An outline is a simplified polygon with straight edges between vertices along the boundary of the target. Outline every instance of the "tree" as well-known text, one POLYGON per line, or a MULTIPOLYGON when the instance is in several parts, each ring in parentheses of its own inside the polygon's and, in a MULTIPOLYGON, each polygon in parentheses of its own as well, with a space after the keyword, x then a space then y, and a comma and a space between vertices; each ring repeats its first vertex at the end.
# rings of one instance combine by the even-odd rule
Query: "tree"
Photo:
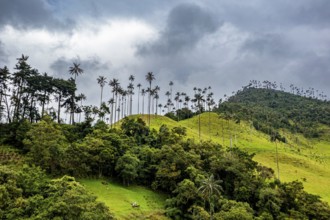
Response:
POLYGON ((81 74, 83 73, 83 69, 80 68, 80 64, 78 63, 73 62, 73 66, 69 67, 69 73, 74 76, 74 81, 76 81, 76 77, 81 74))
POLYGON ((142 114, 144 114, 144 101, 145 93, 146 93, 145 89, 143 89, 141 90, 142 100, 142 114))
POLYGON ((200 116, 202 112, 203 106, 202 107, 202 103, 204 100, 203 95, 199 92, 194 95, 194 99, 192 101, 196 103, 195 106, 196 104, 196 108, 198 111, 198 122, 199 136, 200 141, 201 139, 201 123, 200 116))
POLYGON ((61 123, 61 116, 60 118, 62 104, 61 103, 63 100, 64 99, 70 96, 76 89, 76 85, 73 81, 69 80, 66 80, 55 78, 53 80, 54 91, 57 95, 56 99, 58 103, 57 115, 57 119, 58 123, 61 123))
POLYGON ((123 181, 123 184, 129 186, 131 182, 133 182, 138 175, 138 169, 140 161, 139 160, 137 157, 129 153, 127 153, 118 159, 116 166, 116 170, 119 174, 123 181))
POLYGON ((150 115, 151 111, 150 113, 151 109, 151 92, 152 88, 151 90, 152 81, 155 80, 155 77, 153 73, 152 72, 148 72, 146 76, 146 80, 149 82, 149 92, 148 107, 148 122, 150 127, 150 115))
POLYGON ((26 137, 23 141, 24 145, 29 152, 28 154, 31 158, 31 161, 35 164, 40 166, 48 171, 53 175, 60 169, 64 152, 68 145, 65 137, 62 133, 61 129, 54 122, 53 123, 48 115, 40 123, 34 124, 32 128, 28 131, 26 137))
POLYGON ((8 93, 7 95, 9 77, 10 73, 8 68, 6 67, 8 66, 4 66, 4 68, 0 68, 0 122, 1 122, 3 114, 5 108, 2 104, 4 100, 4 102, 6 106, 7 112, 7 119, 10 123, 11 118, 10 117, 10 112, 8 103, 7 99, 8 93))
POLYGON ((100 106, 101 108, 102 102, 103 92, 103 88, 107 82, 106 79, 107 78, 103 76, 99 76, 97 79, 97 81, 101 88, 101 93, 100 106))
MULTIPOLYGON (((69 73, 72 75, 74 75, 74 83, 76 83, 76 78, 78 75, 83 73, 83 69, 80 68, 80 64, 74 62, 73 65, 74 66, 69 67, 69 73)), ((73 124, 74 124, 74 118, 75 102, 75 90, 71 96, 70 107, 70 123, 73 124)))
POLYGON ((137 84, 138 90, 138 109, 137 114, 140 114, 140 107, 139 104, 140 106, 139 100, 140 102, 140 90, 142 85, 139 83, 137 84))
POLYGON ((208 200, 209 205, 210 219, 212 220, 213 215, 214 211, 214 198, 219 197, 221 194, 222 188, 220 184, 223 181, 219 180, 215 180, 214 176, 212 173, 210 176, 202 181, 202 185, 198 188, 198 193, 199 191, 202 195, 202 197, 208 200))
POLYGON ((112 88, 113 98, 112 96, 111 114, 110 118, 111 124, 111 128, 113 124, 114 123, 116 119, 115 116, 117 115, 113 113, 116 113, 117 107, 117 100, 118 90, 120 86, 119 80, 114 78, 115 79, 110 80, 109 83, 109 84, 112 88))
POLYGON ((130 83, 128 87, 129 91, 130 100, 129 115, 132 115, 132 103, 133 99, 132 101, 132 96, 134 93, 133 94, 134 86, 133 82, 135 79, 136 78, 132 75, 130 75, 129 78, 130 83))

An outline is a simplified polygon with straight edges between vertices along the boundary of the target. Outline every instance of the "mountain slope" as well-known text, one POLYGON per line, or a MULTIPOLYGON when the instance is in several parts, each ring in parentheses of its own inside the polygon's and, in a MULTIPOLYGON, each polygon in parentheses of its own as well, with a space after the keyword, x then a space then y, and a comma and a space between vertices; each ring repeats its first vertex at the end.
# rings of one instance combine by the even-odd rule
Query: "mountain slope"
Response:
MULTIPOLYGON (((266 166, 273 168, 277 177, 278 175, 276 161, 276 143, 278 148, 278 154, 280 177, 280 181, 288 181, 299 180, 303 182, 305 187, 308 192, 321 196, 324 201, 330 202, 330 188, 327 186, 330 181, 330 134, 324 134, 319 138, 305 138, 302 134, 292 133, 287 129, 279 129, 278 133, 286 137, 286 143, 280 142, 271 142, 269 135, 255 129, 250 122, 243 120, 239 122, 226 118, 222 115, 211 112, 200 114, 201 128, 200 126, 201 140, 205 141, 209 140, 218 143, 227 147, 236 146, 246 150, 251 153, 256 153, 255 160, 266 166)), ((199 141, 199 132, 198 125, 199 115, 189 119, 177 122, 162 116, 152 116, 151 121, 151 127, 157 129, 163 124, 167 125, 170 128, 181 126, 187 128, 187 137, 199 141)), ((326 131, 330 127, 323 125, 322 130, 326 131)), ((145 120, 147 121, 147 116, 140 116, 145 120)))

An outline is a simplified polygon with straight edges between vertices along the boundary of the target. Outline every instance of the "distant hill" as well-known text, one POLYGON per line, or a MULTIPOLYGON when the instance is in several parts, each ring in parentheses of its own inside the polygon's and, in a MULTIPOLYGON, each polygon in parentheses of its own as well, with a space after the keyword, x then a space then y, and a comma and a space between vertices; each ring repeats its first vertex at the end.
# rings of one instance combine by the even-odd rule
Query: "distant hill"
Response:
MULTIPOLYGON (((309 97, 307 97, 273 89, 258 88, 246 87, 224 102, 220 104, 216 111, 227 117, 237 120, 243 120, 252 122, 255 128, 262 131, 267 134, 274 135, 278 132, 278 129, 286 129, 294 133, 300 133, 307 137, 317 138, 323 135, 324 133, 323 125, 330 126, 330 102, 309 97)), ((281 137, 282 141, 283 141, 285 137, 281 137)))

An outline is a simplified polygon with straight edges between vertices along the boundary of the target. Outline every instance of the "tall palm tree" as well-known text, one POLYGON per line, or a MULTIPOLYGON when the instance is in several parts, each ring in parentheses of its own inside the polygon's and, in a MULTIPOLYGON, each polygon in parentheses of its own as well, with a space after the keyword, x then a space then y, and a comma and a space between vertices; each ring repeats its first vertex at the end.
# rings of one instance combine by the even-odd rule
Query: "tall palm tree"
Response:
POLYGON ((133 89, 134 91, 134 87, 133 83, 129 83, 128 88, 127 86, 128 91, 127 89, 127 93, 129 100, 129 112, 128 110, 129 115, 132 115, 132 95, 134 94, 133 89))
POLYGON ((170 89, 171 101, 172 99, 172 88, 174 84, 173 81, 171 81, 169 83, 170 89))
POLYGON ((222 189, 221 185, 220 185, 222 181, 220 180, 215 180, 214 176, 212 173, 209 177, 203 180, 201 185, 198 189, 198 192, 201 193, 203 198, 207 200, 208 200, 209 205, 210 219, 212 220, 214 211, 214 198, 219 197, 221 193, 222 189))
POLYGON ((106 83, 107 83, 106 79, 107 78, 103 76, 99 76, 97 79, 97 81, 101 88, 101 96, 100 107, 101 109, 103 94, 103 89, 106 83))
POLYGON ((155 80, 155 77, 153 73, 152 72, 148 72, 146 76, 147 83, 148 81, 149 83, 149 92, 148 107, 148 116, 149 128, 150 126, 150 118, 151 102, 151 92, 152 88, 151 90, 152 81, 155 80))
POLYGON ((145 89, 143 89, 141 90, 142 100, 142 114, 144 114, 144 101, 145 93, 146 93, 145 89))
POLYGON ((113 98, 112 97, 113 101, 111 107, 111 116, 110 114, 111 128, 112 126, 112 125, 115 121, 116 112, 117 108, 117 99, 119 84, 120 86, 119 80, 114 78, 115 79, 110 80, 109 83, 109 84, 112 88, 113 98))
POLYGON ((130 102, 130 106, 129 110, 130 108, 129 114, 132 115, 132 96, 134 93, 133 94, 134 87, 133 82, 135 79, 136 78, 132 75, 129 76, 130 86, 129 90, 130 102))
POLYGON ((138 109, 137 114, 140 114, 140 111, 139 108, 140 110, 139 105, 139 101, 140 97, 139 99, 140 95, 140 90, 142 85, 139 83, 137 84, 138 90, 138 109))
POLYGON ((200 116, 202 112, 202 107, 203 109, 202 103, 204 100, 203 96, 200 91, 199 93, 197 93, 193 96, 195 97, 192 101, 196 103, 196 110, 200 111, 199 112, 198 116, 198 120, 199 136, 200 141, 201 139, 200 140, 201 136, 201 123, 200 116))
MULTIPOLYGON (((83 73, 83 69, 81 67, 80 69, 80 64, 78 63, 73 62, 73 66, 69 67, 69 73, 72 75, 74 75, 74 83, 76 83, 76 77, 81 74, 83 73)), ((70 114, 71 112, 70 121, 73 125, 74 123, 74 105, 75 105, 74 101, 75 95, 75 91, 74 91, 71 98, 72 98, 71 103, 71 110, 70 114)))
POLYGON ((74 81, 76 81, 76 77, 81 74, 83 73, 83 69, 80 68, 80 64, 78 63, 73 62, 73 67, 72 65, 69 69, 69 73, 72 75, 74 75, 74 81))

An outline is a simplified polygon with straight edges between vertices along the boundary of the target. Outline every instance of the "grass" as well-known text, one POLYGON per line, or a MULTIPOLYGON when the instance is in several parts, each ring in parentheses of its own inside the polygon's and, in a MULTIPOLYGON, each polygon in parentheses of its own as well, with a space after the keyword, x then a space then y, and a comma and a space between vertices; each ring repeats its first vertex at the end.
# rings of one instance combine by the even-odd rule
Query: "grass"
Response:
POLYGON ((163 220, 167 219, 164 214, 164 208, 166 197, 165 195, 158 193, 144 187, 138 186, 133 186, 125 187, 115 182, 95 179, 82 179, 78 181, 84 185, 88 191, 97 196, 98 200, 105 203, 110 209, 112 213, 114 213, 116 218, 120 220, 137 219, 156 219, 163 220), (137 208, 133 208, 131 203, 136 202, 140 206, 137 208))
MULTIPOLYGON (((287 139, 288 143, 277 143, 278 149, 280 173, 280 181, 291 181, 298 180, 302 181, 307 192, 321 196, 322 200, 330 203, 330 189, 329 185, 330 181, 330 128, 326 127, 322 127, 325 135, 318 139, 307 139, 300 135, 291 133, 287 131, 280 131, 287 139)), ((236 123, 233 121, 228 121, 220 117, 215 113, 204 113, 200 115, 201 125, 201 140, 205 141, 210 140, 225 146, 225 147, 236 146, 246 150, 251 153, 256 153, 254 160, 265 166, 271 167, 275 171, 275 175, 278 176, 276 165, 276 151, 275 143, 270 141, 269 136, 254 129, 250 123, 243 121, 236 123)), ((187 137, 199 141, 198 122, 198 116, 185 120, 177 122, 166 117, 153 115, 151 118, 151 128, 158 129, 162 124, 166 124, 170 128, 181 126, 187 128, 187 137)), ((136 115, 133 117, 142 117, 147 123, 148 119, 146 115, 136 115)))

